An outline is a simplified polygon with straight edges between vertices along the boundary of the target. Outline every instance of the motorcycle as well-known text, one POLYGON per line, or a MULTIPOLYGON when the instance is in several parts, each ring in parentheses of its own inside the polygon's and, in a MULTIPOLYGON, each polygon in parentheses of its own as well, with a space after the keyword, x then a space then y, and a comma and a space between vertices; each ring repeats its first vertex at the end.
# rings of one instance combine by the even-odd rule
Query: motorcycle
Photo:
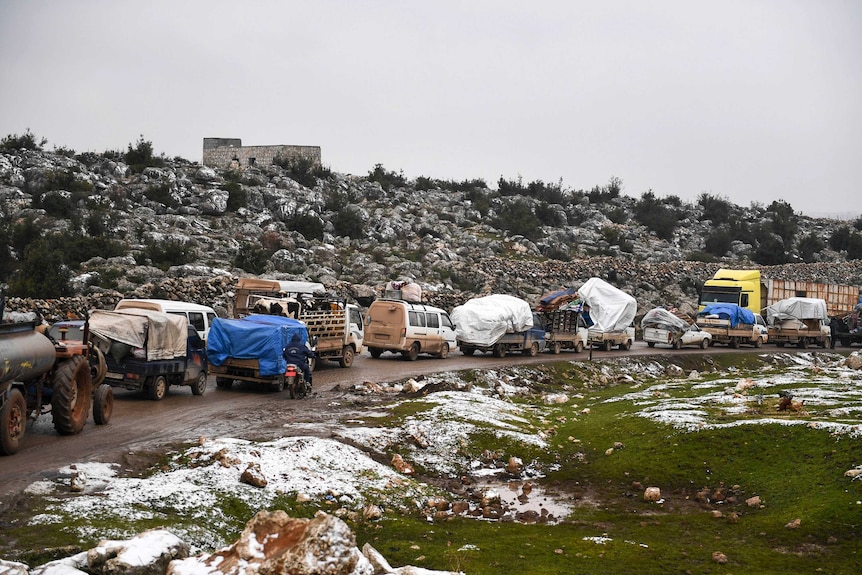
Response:
POLYGON ((311 384, 305 381, 304 375, 301 369, 295 364, 287 364, 285 375, 285 384, 288 389, 291 399, 304 398, 311 390, 311 384))

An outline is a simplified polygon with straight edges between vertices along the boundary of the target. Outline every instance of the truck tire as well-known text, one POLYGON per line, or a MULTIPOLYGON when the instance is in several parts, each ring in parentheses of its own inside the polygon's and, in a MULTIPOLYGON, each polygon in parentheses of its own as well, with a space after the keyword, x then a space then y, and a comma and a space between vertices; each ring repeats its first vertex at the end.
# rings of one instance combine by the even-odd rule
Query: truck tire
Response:
POLYGON ((762 347, 763 343, 763 339, 760 337, 758 337, 754 343, 754 347, 759 349, 760 348, 762 347))
POLYGON ((578 341, 575 347, 575 352, 578 353, 582 352, 584 348, 584 345, 582 341, 578 341))
POLYGON ((647 344, 649 348, 654 348, 656 344, 652 341, 648 342, 647 343, 647 344))
POLYGON ((96 390, 102 384, 107 374, 107 367, 106 360, 102 351, 96 347, 91 347, 91 381, 92 385, 96 390))
POLYGON ((781 341, 783 342, 777 342, 776 345, 780 348, 786 347, 785 346, 785 342, 781 341))
POLYGON ((221 377, 216 377, 216 385, 218 389, 231 389, 233 385, 233 379, 229 378, 221 377))
POLYGON ((493 357, 502 358, 506 356, 506 350, 502 343, 498 343, 493 346, 492 353, 493 357))
POLYGON ((473 356, 476 350, 474 348, 470 347, 462 347, 461 350, 462 354, 466 356, 473 356))
POLYGON ((206 390, 207 386, 207 374, 205 371, 201 371, 195 381, 190 387, 193 395, 199 396, 204 394, 206 390))
POLYGON ((706 349, 709 344, 706 338, 705 338, 701 340, 699 345, 700 349, 706 349))
POLYGON ((674 341, 673 340, 672 347, 675 350, 680 350, 682 346, 681 342, 682 341, 678 339, 674 341))
POLYGON ((561 353, 561 349, 562 347, 560 342, 556 341, 552 343, 551 350, 553 354, 558 355, 561 353))
POLYGON ((437 355, 437 358, 442 359, 446 359, 448 356, 449 351, 449 347, 448 343, 444 342, 442 345, 441 350, 437 355))
POLYGON ((807 339, 803 337, 798 341, 797 346, 800 349, 807 349, 808 347, 808 343, 807 339))
POLYGON ((625 351, 629 351, 632 346, 632 341, 630 340, 626 340, 625 342, 619 345, 619 349, 625 351))
POLYGON ((107 384, 101 384, 96 387, 93 399, 93 417, 96 424, 103 425, 109 423, 112 414, 114 401, 113 388, 107 384))
POLYGON ((150 383, 148 387, 148 395, 150 399, 158 401, 163 399, 166 395, 168 390, 168 382, 164 376, 156 376, 150 383))
POLYGON ((609 340, 605 340, 602 345, 602 350, 605 351, 611 351, 612 347, 612 342, 609 340))
POLYGON ((352 366, 355 354, 354 348, 350 344, 343 347, 341 359, 340 357, 339 362, 339 366, 343 368, 348 368, 352 366))
POLYGON ((523 354, 532 357, 537 357, 539 349, 539 344, 536 342, 532 342, 530 347, 524 350, 523 354))
POLYGON ((823 342, 822 345, 823 349, 830 348, 831 348, 831 344, 832 342, 831 337, 826 337, 823 342))
MULTIPOLYGON (((733 336, 732 338, 731 336, 729 343, 729 347, 734 348, 738 348, 739 346, 739 342, 737 338, 738 337, 733 336)), ((759 342, 759 337, 758 340, 759 342)))
POLYGON ((380 357, 382 355, 383 351, 382 349, 376 348, 369 348, 369 352, 371 356, 371 357, 376 359, 380 357))
POLYGON ((851 346, 851 342, 849 338, 844 338, 843 336, 840 340, 842 347, 849 347, 851 346))
POLYGON ((70 435, 79 433, 83 428, 89 415, 92 399, 91 377, 89 365, 83 356, 76 356, 62 362, 54 375, 52 383, 52 417, 54 426, 57 432, 62 435, 70 435))
POLYGON ((404 354, 405 359, 411 361, 415 361, 418 357, 420 352, 420 348, 418 343, 414 342, 404 354))
POLYGON ((25 398, 19 389, 14 388, 10 391, 6 402, 0 409, 0 454, 7 455, 11 455, 17 452, 24 437, 26 431, 27 417, 27 411, 25 398))

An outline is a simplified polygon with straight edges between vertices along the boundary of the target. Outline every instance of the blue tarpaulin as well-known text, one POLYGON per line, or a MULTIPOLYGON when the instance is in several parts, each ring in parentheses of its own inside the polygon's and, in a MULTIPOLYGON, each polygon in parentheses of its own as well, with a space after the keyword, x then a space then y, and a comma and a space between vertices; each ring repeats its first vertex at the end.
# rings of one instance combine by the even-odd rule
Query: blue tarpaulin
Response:
POLYGON ((755 321, 754 313, 749 310, 741 307, 735 304, 725 303, 713 303, 706 306, 703 310, 698 313, 699 316, 716 316, 730 321, 730 327, 733 328, 740 324, 754 325, 755 321))
POLYGON ((283 350, 297 333, 304 344, 307 340, 307 331, 304 323, 295 319, 278 316, 264 315, 251 315, 241 319, 231 319, 215 318, 209 332, 207 342, 207 354, 209 362, 217 366, 223 365, 228 358, 243 359, 258 359, 260 375, 265 376, 284 374, 286 367, 286 363, 283 357, 283 350))

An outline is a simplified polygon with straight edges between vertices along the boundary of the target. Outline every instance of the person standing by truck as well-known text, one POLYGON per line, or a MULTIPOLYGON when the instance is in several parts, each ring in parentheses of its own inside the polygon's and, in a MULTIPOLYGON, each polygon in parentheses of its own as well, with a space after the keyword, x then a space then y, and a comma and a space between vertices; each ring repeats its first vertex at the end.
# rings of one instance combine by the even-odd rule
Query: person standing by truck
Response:
POLYGON ((292 337, 290 344, 284 349, 283 356, 287 363, 296 365, 302 370, 305 380, 310 387, 312 384, 312 376, 308 361, 315 358, 314 352, 307 347, 302 341, 300 335, 295 333, 292 337))

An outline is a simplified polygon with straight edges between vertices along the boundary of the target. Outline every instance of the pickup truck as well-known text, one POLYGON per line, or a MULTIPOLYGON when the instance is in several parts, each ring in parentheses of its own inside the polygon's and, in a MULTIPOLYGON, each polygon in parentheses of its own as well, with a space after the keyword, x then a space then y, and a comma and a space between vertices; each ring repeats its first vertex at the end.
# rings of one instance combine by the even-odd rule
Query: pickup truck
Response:
POLYGON ((579 311, 574 309, 557 310, 540 312, 539 315, 545 330, 546 348, 555 354, 559 354, 562 349, 569 349, 579 353, 587 346, 588 338, 588 328, 579 311))
POLYGON ((588 339, 587 343, 589 347, 598 348, 605 351, 610 351, 615 345, 621 350, 629 350, 635 339, 635 331, 634 327, 629 327, 622 330, 603 330, 592 327, 588 329, 588 339))
POLYGON ((170 386, 189 386, 194 395, 203 395, 207 387, 208 365, 204 344, 197 331, 184 316, 143 309, 130 308, 116 311, 94 310, 89 320, 93 343, 104 355, 108 367, 104 382, 110 385, 136 391, 145 391, 152 400, 161 400, 166 396, 170 386))
MULTIPOLYGON (((216 318, 211 327, 207 344, 207 354, 212 372, 216 377, 216 384, 219 389, 230 389, 235 381, 245 381, 255 383, 277 392, 283 391, 286 386, 285 374, 287 363, 283 356, 283 351, 290 343, 294 335, 298 335, 305 345, 308 341, 308 332, 304 323, 295 319, 276 315, 260 314, 253 314, 240 319, 230 319, 216 318)), ((313 363, 308 366, 313 370, 313 363)))
POLYGON ((824 348, 831 345, 831 333, 826 301, 821 298, 790 297, 780 300, 765 308, 767 316, 769 339, 770 343, 775 343, 779 348, 788 345, 795 345, 800 348, 806 348, 810 345, 819 345, 824 348))
POLYGON ((545 349, 545 331, 541 317, 531 310, 527 302, 516 297, 503 294, 495 294, 472 299, 453 309, 451 319, 454 324, 457 344, 464 355, 473 355, 476 351, 489 352, 496 357, 502 357, 511 352, 518 352, 531 356, 535 356, 545 349))
POLYGON ((768 329, 765 322, 760 314, 755 314, 746 309, 734 304, 709 304, 697 314, 696 325, 711 335, 711 344, 720 343, 736 349, 740 344, 748 344, 758 348, 768 341, 768 329))

